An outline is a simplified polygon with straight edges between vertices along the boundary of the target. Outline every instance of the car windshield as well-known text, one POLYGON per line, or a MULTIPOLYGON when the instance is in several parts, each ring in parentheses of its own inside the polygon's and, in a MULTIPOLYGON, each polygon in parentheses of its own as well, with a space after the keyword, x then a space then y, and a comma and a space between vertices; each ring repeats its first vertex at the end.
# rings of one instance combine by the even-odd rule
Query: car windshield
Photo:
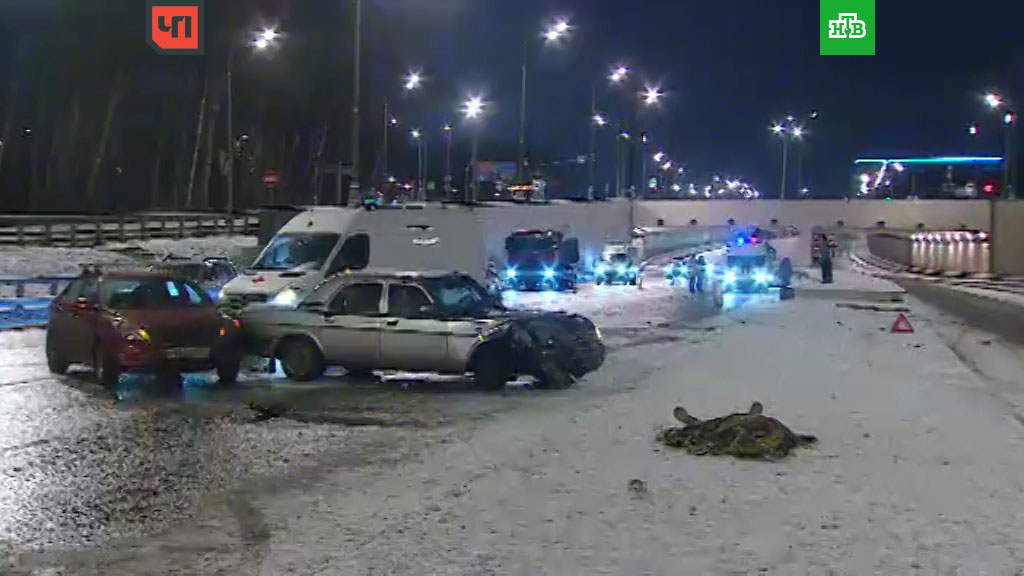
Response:
POLYGON ((508 252, 539 251, 555 250, 557 244, 554 239, 546 235, 515 235, 508 238, 506 245, 508 252))
POLYGON ((200 288, 193 283, 186 280, 156 277, 158 278, 119 278, 107 279, 102 283, 101 296, 104 305, 114 310, 196 308, 212 304, 200 288))
POLYGON ((449 316, 461 315, 473 312, 484 312, 490 309, 500 307, 500 303, 492 296, 478 283, 469 276, 453 274, 439 278, 424 279, 423 285, 433 300, 437 309, 442 315, 449 316))
POLYGON ((340 238, 340 234, 330 233, 291 233, 276 235, 250 268, 254 270, 286 270, 297 269, 316 270, 322 268, 340 238))
POLYGON ((731 268, 751 269, 758 267, 762 267, 766 265, 767 260, 766 256, 729 256, 727 259, 727 266, 731 268))
POLYGON ((628 254, 613 254, 608 257, 609 262, 618 264, 623 263, 628 263, 630 260, 628 254))

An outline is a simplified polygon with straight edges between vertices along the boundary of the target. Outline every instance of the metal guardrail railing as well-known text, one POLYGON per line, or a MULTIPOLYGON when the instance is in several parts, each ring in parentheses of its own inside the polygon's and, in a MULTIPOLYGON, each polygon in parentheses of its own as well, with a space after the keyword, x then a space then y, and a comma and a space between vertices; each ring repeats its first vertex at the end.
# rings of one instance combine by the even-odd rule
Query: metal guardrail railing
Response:
POLYGON ((54 215, 0 215, 0 247, 29 246, 90 247, 109 243, 124 242, 134 240, 167 239, 227 235, 257 235, 259 227, 259 217, 255 214, 180 213, 140 213, 120 216, 54 215))

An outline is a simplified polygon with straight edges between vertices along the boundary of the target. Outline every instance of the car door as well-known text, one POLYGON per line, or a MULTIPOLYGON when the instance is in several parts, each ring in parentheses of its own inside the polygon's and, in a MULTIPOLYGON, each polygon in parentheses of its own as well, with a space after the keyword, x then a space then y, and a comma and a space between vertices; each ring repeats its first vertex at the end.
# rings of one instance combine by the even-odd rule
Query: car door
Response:
POLYGON ((392 282, 387 285, 387 303, 381 336, 381 354, 382 366, 399 370, 420 371, 443 371, 446 365, 448 332, 448 322, 439 319, 428 309, 432 307, 432 302, 423 289, 414 284, 392 282))
POLYGON ((84 281, 79 278, 72 281, 68 286, 54 301, 49 313, 48 324, 48 338, 53 344, 57 352, 63 357, 72 362, 80 362, 84 360, 74 355, 74 348, 80 334, 76 333, 76 326, 77 320, 73 316, 75 310, 74 306, 82 292, 84 281))
POLYGON ((381 308, 384 289, 382 282, 369 281, 344 284, 331 299, 320 321, 316 331, 328 363, 334 365, 341 365, 349 369, 360 368, 376 368, 380 366, 380 348, 382 320, 381 308))
POLYGON ((94 362, 94 350, 98 335, 97 326, 100 312, 99 285, 99 279, 95 276, 86 276, 83 280, 81 291, 77 298, 70 305, 70 319, 67 333, 69 338, 68 351, 68 360, 91 364, 94 362))

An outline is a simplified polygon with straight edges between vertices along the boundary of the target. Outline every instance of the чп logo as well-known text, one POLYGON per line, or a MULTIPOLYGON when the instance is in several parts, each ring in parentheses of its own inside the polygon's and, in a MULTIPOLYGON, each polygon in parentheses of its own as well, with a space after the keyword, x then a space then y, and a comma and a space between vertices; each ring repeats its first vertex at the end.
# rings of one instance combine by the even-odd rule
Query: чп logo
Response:
POLYGON ((148 0, 147 17, 147 42, 159 54, 188 54, 195 55, 202 54, 204 46, 203 0, 148 0))

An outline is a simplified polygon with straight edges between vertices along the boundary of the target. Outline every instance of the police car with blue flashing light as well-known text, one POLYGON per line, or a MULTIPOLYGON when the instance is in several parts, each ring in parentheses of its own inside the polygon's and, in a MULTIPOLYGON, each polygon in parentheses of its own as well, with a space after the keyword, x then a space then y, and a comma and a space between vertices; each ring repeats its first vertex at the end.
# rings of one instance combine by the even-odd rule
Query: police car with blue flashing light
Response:
POLYGON ((777 285, 775 270, 776 251, 773 247, 755 237, 750 238, 744 236, 737 239, 735 245, 728 247, 725 262, 719 278, 723 292, 764 292, 777 285))

